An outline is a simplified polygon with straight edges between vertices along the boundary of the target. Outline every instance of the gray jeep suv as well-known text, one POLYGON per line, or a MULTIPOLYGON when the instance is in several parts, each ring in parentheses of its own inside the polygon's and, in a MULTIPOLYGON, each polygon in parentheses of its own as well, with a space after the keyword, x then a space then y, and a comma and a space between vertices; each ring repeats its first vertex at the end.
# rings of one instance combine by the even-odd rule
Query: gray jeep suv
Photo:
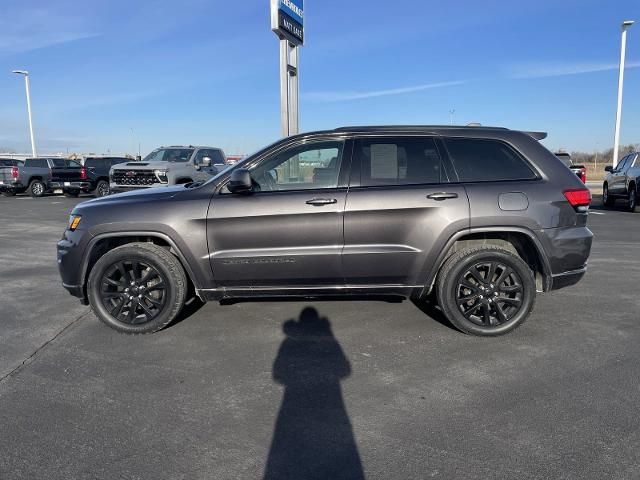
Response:
POLYGON ((546 135, 485 127, 408 126, 404 127, 354 127, 296 135, 276 142, 202 184, 183 185, 130 193, 83 202, 75 207, 62 240, 58 242, 58 262, 65 289, 90 304, 100 320, 123 333, 149 333, 163 328, 178 315, 186 301, 196 296, 205 301, 240 300, 255 297, 337 297, 406 298, 441 310, 454 326, 467 333, 487 336, 503 334, 522 324, 532 310, 536 294, 577 283, 585 273, 593 235, 586 226, 591 195, 579 179, 536 140, 546 135))

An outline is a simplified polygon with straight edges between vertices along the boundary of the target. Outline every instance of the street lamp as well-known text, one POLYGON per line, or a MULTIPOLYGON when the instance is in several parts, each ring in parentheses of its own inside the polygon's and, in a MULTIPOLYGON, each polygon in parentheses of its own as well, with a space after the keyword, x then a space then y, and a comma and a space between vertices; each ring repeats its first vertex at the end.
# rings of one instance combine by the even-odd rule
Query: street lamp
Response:
POLYGON ((30 95, 29 72, 25 70, 13 70, 12 73, 23 75, 25 79, 25 83, 27 104, 29 124, 31 144, 32 150, 32 155, 34 158, 37 157, 34 135, 33 131, 32 116, 31 104, 30 95))
POLYGON ((617 107, 614 139, 613 158, 613 167, 616 168, 618 161, 618 156, 621 118, 622 102, 623 91, 625 58, 627 29, 634 24, 634 20, 627 20, 622 23, 621 54, 620 58, 619 75, 618 90, 617 107))

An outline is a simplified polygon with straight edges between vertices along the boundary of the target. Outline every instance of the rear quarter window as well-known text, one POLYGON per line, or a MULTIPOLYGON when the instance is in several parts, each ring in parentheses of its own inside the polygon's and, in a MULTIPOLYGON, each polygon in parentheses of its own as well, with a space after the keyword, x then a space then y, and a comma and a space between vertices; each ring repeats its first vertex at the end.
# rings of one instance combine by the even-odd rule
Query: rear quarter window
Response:
POLYGON ((503 181, 508 180, 529 180, 539 178, 521 154, 507 144, 498 140, 459 138, 445 138, 445 144, 461 182, 503 181))

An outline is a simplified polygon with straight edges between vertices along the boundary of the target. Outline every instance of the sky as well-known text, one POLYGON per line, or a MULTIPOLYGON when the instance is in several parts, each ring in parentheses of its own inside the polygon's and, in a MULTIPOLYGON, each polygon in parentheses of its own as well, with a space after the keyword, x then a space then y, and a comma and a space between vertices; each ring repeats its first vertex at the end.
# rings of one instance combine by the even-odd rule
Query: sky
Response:
MULTIPOLYGON (((552 149, 592 151, 610 148, 613 142, 620 48, 620 23, 630 18, 639 21, 628 33, 621 144, 640 142, 640 0, 539 0, 535 2, 462 0, 455 2, 423 0, 305 0, 305 45, 301 51, 300 80, 300 131, 368 124, 449 124, 453 112, 454 124, 470 123, 549 132, 545 145, 552 149)), ((229 154, 249 153, 279 138, 279 42, 270 28, 269 0, 134 0, 1 0, 0 33, 0 147, 22 152, 30 151, 24 80, 10 71, 22 68, 30 72, 35 137, 39 153, 75 152, 94 153, 147 153, 160 145, 196 144, 222 147, 229 154)))

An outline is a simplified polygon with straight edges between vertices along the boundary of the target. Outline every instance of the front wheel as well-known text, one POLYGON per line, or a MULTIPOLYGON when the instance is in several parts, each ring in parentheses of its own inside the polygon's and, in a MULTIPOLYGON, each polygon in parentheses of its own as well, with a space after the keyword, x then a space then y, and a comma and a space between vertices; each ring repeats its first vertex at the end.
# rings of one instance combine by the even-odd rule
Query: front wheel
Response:
POLYGON ((461 250, 450 257, 441 269, 437 286, 438 302, 444 314, 452 324, 465 333, 481 336, 496 336, 510 332, 522 324, 529 315, 534 305, 536 294, 535 282, 533 272, 521 258, 502 248, 490 246, 481 246, 461 250))
POLYGON ((603 202, 604 206, 609 207, 613 207, 615 203, 615 199, 610 195, 608 185, 609 184, 605 183, 603 185, 603 202))
POLYGON ((90 304, 95 314, 103 323, 120 332, 131 334, 143 334, 156 332, 174 320, 184 305, 187 288, 187 282, 184 270, 178 259, 164 248, 148 243, 130 243, 116 248, 103 255, 96 263, 90 274, 88 284, 88 295, 90 304))

